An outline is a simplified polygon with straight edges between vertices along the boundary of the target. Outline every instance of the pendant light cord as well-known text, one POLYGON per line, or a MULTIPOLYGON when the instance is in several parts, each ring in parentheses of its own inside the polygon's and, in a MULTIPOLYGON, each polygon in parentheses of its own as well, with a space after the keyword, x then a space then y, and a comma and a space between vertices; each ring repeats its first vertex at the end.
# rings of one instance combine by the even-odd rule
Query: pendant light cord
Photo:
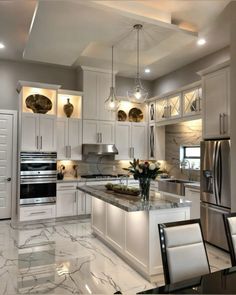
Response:
POLYGON ((139 74, 140 76, 139 69, 139 33, 140 29, 141 28, 137 27, 137 78, 139 81, 139 74))
POLYGON ((114 80, 113 75, 113 61, 114 61, 113 57, 114 45, 112 47, 112 74, 111 72, 112 78, 112 87, 114 87, 114 85, 113 82, 114 84, 113 78, 114 80))

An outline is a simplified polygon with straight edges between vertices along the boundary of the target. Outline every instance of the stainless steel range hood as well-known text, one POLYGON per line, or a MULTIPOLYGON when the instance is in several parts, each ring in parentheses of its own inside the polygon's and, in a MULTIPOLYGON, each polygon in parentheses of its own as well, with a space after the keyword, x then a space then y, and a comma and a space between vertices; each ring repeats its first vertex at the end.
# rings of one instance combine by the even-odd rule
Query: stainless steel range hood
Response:
POLYGON ((98 155, 113 155, 118 154, 118 151, 115 145, 113 144, 83 144, 82 147, 82 154, 85 155, 93 154, 98 155))

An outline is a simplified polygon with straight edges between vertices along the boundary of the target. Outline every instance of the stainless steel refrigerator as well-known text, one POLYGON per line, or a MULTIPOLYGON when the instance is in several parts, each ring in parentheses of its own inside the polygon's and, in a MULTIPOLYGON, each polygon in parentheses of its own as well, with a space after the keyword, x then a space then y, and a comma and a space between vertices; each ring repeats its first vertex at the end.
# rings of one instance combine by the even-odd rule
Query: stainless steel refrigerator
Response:
POLYGON ((201 222, 203 231, 204 239, 210 243, 226 250, 228 250, 222 214, 230 212, 231 204, 230 179, 230 140, 211 140, 201 142, 201 218, 201 222))

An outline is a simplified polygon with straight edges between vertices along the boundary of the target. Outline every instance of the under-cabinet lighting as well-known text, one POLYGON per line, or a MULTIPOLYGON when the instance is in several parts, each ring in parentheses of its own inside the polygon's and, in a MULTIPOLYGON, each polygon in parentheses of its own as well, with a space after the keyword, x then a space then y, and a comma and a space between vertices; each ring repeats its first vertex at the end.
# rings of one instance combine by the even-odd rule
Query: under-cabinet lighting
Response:
POLYGON ((0 49, 4 49, 5 47, 6 46, 2 43, 0 43, 0 49))
POLYGON ((150 69, 148 68, 146 68, 145 71, 145 73, 150 73, 150 69))

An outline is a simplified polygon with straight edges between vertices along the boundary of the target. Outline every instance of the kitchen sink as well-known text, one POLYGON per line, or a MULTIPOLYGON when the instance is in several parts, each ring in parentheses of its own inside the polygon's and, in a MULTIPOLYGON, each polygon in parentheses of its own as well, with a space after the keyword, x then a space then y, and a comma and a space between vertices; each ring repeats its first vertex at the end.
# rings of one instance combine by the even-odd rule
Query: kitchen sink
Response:
POLYGON ((164 192, 173 194, 181 196, 184 196, 185 194, 185 184, 189 183, 193 183, 193 181, 184 180, 176 179, 171 179, 169 180, 164 180, 158 181, 158 190, 164 192))

